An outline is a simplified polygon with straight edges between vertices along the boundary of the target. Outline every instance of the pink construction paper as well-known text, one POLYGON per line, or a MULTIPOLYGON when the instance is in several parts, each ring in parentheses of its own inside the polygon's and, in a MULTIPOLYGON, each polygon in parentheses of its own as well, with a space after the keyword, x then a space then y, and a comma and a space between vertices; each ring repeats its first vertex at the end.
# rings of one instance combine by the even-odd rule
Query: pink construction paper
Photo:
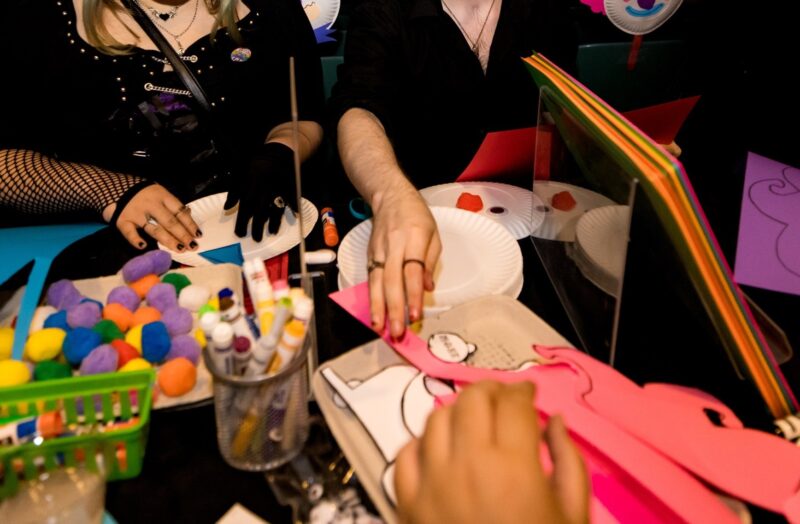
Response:
POLYGON ((738 283, 791 294, 800 295, 800 169, 777 162, 751 152, 748 156, 744 186, 734 275, 738 283))

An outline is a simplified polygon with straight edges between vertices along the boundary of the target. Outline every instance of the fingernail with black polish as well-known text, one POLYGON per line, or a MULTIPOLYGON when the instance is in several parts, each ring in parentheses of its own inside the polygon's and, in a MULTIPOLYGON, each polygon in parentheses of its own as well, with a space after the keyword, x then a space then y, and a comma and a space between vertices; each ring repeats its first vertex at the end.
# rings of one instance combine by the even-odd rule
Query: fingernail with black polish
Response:
POLYGON ((138 245, 139 249, 142 249, 146 247, 146 243, 142 241, 143 242, 139 242, 138 245))
POLYGON ((195 241, 191 241, 189 244, 190 248, 195 249, 198 245, 195 241))
POLYGON ((195 236, 198 238, 202 237, 203 234, 201 230, 199 228, 196 232, 195 236))
POLYGON ((178 244, 177 245, 177 250, 180 251, 184 250, 185 246, 181 243, 180 243, 178 244))

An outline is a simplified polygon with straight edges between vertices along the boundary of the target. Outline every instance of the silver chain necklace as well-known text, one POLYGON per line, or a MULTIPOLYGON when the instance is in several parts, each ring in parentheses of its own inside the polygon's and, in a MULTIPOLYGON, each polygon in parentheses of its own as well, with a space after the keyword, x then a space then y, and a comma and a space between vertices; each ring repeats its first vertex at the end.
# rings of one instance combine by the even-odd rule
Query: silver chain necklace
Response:
POLYGON ((159 17, 162 21, 166 22, 174 18, 178 11, 179 6, 173 6, 168 10, 163 12, 158 10, 153 6, 148 4, 139 4, 143 7, 148 11, 155 17, 159 17))
POLYGON ((195 22, 198 12, 199 0, 195 0, 194 5, 194 11, 191 20, 185 29, 178 33, 174 33, 164 26, 161 22, 160 16, 152 12, 147 6, 143 6, 140 0, 135 0, 138 5, 147 11, 152 21, 164 32, 171 36, 175 41, 177 45, 179 55, 184 55, 185 50, 180 40, 181 37, 188 32, 195 22))
POLYGON ((492 0, 486 15, 481 26, 478 34, 475 40, 473 41, 458 19, 458 18, 454 12, 446 2, 442 0, 443 6, 457 26, 459 28, 469 44, 473 53, 476 57, 480 58, 480 51, 481 39, 490 16, 494 7, 496 0, 492 0))

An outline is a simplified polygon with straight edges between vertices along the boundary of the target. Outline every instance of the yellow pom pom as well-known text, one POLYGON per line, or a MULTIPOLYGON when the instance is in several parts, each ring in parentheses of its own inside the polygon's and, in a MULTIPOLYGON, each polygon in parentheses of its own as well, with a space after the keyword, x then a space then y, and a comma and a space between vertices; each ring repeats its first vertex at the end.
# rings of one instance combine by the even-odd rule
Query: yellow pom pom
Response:
POLYGON ((129 361, 122 367, 118 371, 122 372, 131 371, 135 371, 149 369, 153 366, 149 362, 142 358, 137 358, 129 361))
POLYGON ((213 296, 209 299, 208 304, 213 307, 215 311, 219 311, 219 299, 217 296, 213 296))
POLYGON ((4 360, 0 362, 0 388, 20 385, 29 382, 31 378, 31 374, 27 365, 20 361, 16 360, 4 360))
POLYGON ((194 336, 201 348, 202 349, 206 347, 207 345, 207 340, 205 335, 202 329, 197 329, 194 334, 194 336))
POLYGON ((132 328, 126 333, 125 337, 125 341, 137 349, 140 354, 142 353, 142 325, 137 325, 132 328))
POLYGON ((14 335, 14 329, 10 327, 0 327, 0 360, 5 360, 10 358, 12 352, 12 348, 14 335))
POLYGON ((25 345, 25 357, 34 362, 39 362, 56 358, 61 352, 63 343, 66 336, 66 332, 58 328, 44 328, 31 334, 25 345))

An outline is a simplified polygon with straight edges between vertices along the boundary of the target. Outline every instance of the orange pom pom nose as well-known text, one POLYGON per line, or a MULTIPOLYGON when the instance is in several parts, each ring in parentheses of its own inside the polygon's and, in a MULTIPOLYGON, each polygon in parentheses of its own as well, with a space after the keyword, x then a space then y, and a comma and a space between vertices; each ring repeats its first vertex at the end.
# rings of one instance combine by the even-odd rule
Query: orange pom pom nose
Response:
POLYGON ((475 195, 467 192, 462 192, 457 200, 456 207, 458 208, 474 212, 478 212, 482 210, 484 206, 482 199, 479 195, 475 195))

